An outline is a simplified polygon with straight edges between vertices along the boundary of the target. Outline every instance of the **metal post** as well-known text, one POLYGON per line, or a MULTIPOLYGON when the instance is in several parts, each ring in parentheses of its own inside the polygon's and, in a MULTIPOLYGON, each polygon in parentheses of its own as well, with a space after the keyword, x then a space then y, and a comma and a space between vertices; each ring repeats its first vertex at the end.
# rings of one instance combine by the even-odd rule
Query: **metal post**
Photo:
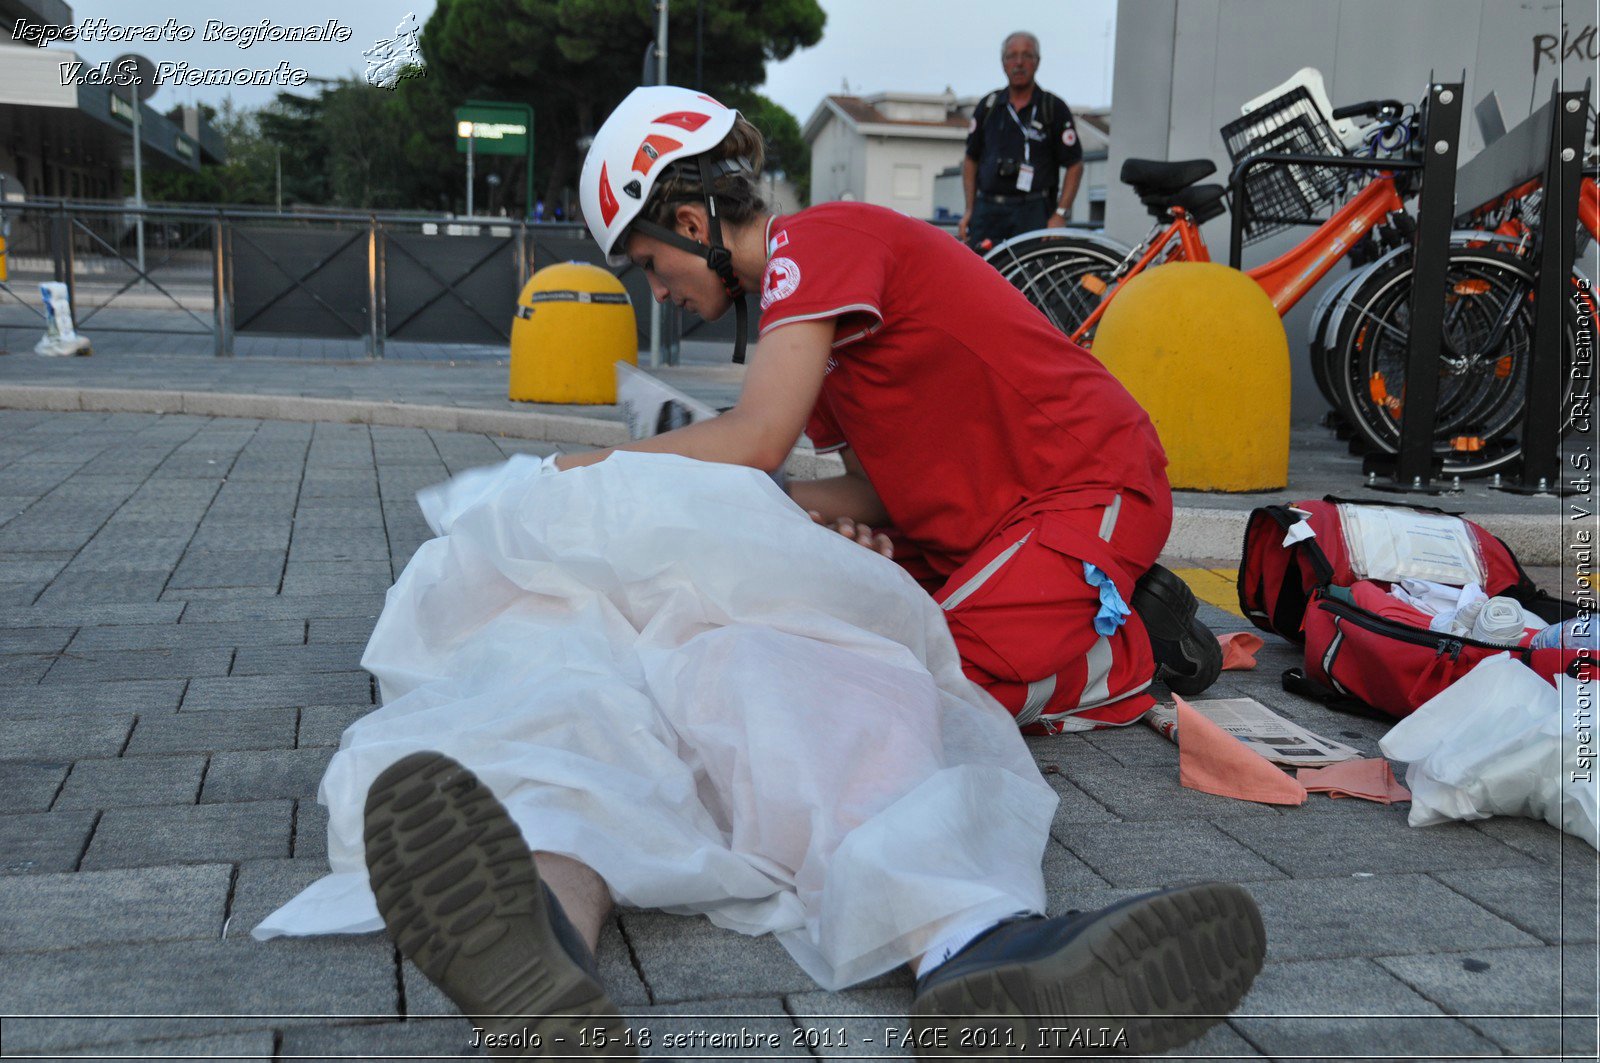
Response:
POLYGON ((232 354, 234 350, 236 335, 235 331, 236 321, 235 274, 236 260, 233 249, 233 226, 224 225, 224 248, 223 253, 226 309, 224 320, 226 328, 225 339, 228 352, 232 354))
POLYGON ((1431 485, 1434 469, 1433 449, 1439 387, 1438 369, 1443 340, 1443 312, 1454 209, 1455 178, 1462 110, 1462 82, 1431 84, 1422 139, 1424 156, 1412 279, 1410 314, 1411 327, 1406 372, 1405 404, 1401 423, 1399 448, 1394 460, 1394 483, 1381 486, 1384 490, 1438 492, 1431 485))
MULTIPOLYGON (((1531 364, 1528 372, 1521 428, 1522 451, 1519 483, 1501 488, 1520 493, 1558 492, 1561 481, 1561 437, 1568 411, 1562 409, 1566 315, 1570 300, 1571 272, 1576 251, 1577 202, 1580 194, 1588 85, 1583 91, 1559 92, 1559 81, 1554 88, 1543 187, 1545 191, 1540 223, 1531 364)), ((1592 367, 1571 367, 1576 388, 1592 387, 1592 367)))
MULTIPOLYGON (((667 30, 668 0, 657 0, 657 30, 656 53, 657 64, 655 85, 667 85, 667 58, 668 36, 667 30)), ((659 302, 652 298, 650 320, 650 366, 657 369, 662 363, 662 308, 659 302)))
POLYGON ((140 275, 138 279, 141 288, 145 287, 146 259, 145 255, 144 204, 142 189, 142 138, 141 123, 142 101, 137 92, 130 91, 133 113, 133 151, 135 194, 135 206, 138 211, 136 225, 137 268, 140 275))
POLYGON ((382 358, 384 354, 384 299, 382 289, 384 283, 380 227, 376 217, 371 216, 368 225, 368 280, 369 294, 368 310, 369 324, 367 340, 367 354, 369 358, 382 358))
POLYGON ((474 172, 475 122, 472 122, 468 139, 466 199, 466 215, 470 218, 474 213, 474 172))
POLYGON ((220 209, 213 222, 213 276, 214 298, 214 356, 223 357, 231 353, 225 343, 227 307, 226 298, 226 281, 224 255, 224 221, 220 209))
POLYGON ((62 281, 67 289, 68 303, 73 309, 75 322, 78 315, 76 303, 75 282, 75 241, 74 220, 66 214, 65 203, 60 206, 60 222, 62 237, 61 261, 64 274, 62 281))

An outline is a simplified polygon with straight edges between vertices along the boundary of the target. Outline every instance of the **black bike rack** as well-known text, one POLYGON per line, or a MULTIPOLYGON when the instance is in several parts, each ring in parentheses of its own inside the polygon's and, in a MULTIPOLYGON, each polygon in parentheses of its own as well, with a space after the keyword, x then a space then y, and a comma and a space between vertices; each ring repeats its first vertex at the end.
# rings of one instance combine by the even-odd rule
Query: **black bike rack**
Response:
MULTIPOLYGON (((1396 455, 1369 454, 1362 463, 1372 489, 1439 494, 1443 489, 1432 486, 1436 464, 1432 450, 1438 399, 1437 365, 1443 334, 1444 286, 1448 267, 1456 166, 1462 110, 1462 83, 1431 83, 1419 137, 1421 159, 1367 159, 1338 156, 1263 154, 1241 159, 1230 176, 1230 187, 1239 191, 1232 209, 1229 266, 1241 269, 1244 229, 1249 213, 1244 178, 1254 167, 1297 163, 1357 170, 1421 172, 1411 299, 1411 332, 1408 346, 1406 403, 1402 418, 1400 447, 1396 455), (1369 477, 1380 474, 1391 477, 1390 484, 1373 483, 1369 477)), ((1323 219, 1293 219, 1319 225, 1323 219)))
POLYGON ((1574 385, 1573 410, 1562 409, 1566 309, 1569 304, 1570 277, 1576 255, 1577 206, 1581 188, 1584 140, 1589 83, 1580 91, 1561 92, 1559 80, 1553 87, 1543 185, 1545 191, 1536 240, 1536 278, 1532 357, 1527 377, 1521 432, 1522 445, 1521 466, 1515 482, 1495 484, 1499 489, 1520 494, 1560 493, 1563 485, 1561 440, 1568 415, 1592 422, 1593 366, 1593 321, 1580 322, 1580 332, 1587 331, 1590 341, 1577 343, 1577 357, 1588 362, 1570 367, 1574 385))

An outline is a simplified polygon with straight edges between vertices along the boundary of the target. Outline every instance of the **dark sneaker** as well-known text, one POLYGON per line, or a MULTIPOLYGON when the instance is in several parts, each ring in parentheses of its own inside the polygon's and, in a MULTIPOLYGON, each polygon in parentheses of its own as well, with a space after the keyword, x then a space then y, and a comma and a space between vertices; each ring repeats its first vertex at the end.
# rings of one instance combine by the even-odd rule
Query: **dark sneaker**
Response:
POLYGON ((523 1059, 556 1056, 636 1058, 621 1016, 598 982, 592 954, 537 873, 530 851, 503 806, 469 770, 442 754, 427 752, 410 755, 384 771, 370 788, 365 809, 365 852, 372 888, 389 933, 403 954, 447 994, 474 1025, 474 1039, 491 1055, 523 1059))
POLYGON ((1155 678, 1163 681, 1173 692, 1184 695, 1198 694, 1210 687, 1220 675, 1223 657, 1220 644, 1214 634, 1197 618, 1198 604, 1193 592, 1181 578, 1161 565, 1155 565, 1136 583, 1131 606, 1145 624, 1157 666, 1155 678))
POLYGON ((990 1056, 1005 1058, 1085 1054, 1156 1054, 1190 1041, 1224 1018, 1242 1000, 1263 963, 1266 941, 1260 914, 1248 893, 1235 885, 1207 884, 1144 894, 1100 910, 1047 919, 1035 916, 999 924, 919 981, 910 1017, 919 1057, 990 1056))

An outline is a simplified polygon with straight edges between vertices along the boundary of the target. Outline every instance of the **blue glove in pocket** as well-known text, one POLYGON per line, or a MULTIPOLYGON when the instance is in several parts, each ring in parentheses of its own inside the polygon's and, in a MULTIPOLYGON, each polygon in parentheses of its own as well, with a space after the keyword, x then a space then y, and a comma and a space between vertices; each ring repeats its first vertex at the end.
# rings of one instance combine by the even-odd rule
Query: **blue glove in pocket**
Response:
POLYGON ((1110 637, 1126 620, 1131 611, 1110 576, 1089 562, 1083 562, 1085 578, 1089 585, 1098 588, 1100 605, 1093 622, 1096 632, 1103 637, 1110 637))

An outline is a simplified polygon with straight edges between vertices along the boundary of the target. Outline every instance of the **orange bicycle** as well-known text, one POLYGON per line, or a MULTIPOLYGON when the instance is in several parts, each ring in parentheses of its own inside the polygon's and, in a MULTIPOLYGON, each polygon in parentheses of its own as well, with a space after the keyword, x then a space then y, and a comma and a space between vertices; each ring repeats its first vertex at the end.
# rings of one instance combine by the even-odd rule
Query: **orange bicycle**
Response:
MULTIPOLYGON (((1300 244, 1272 261, 1247 271, 1263 288, 1281 315, 1303 298, 1343 257, 1359 255, 1364 266, 1327 293, 1313 319, 1312 366, 1319 388, 1369 448, 1392 454, 1398 447, 1409 324, 1411 218, 1403 209, 1416 181, 1414 170, 1379 171, 1300 244)), ((1520 423, 1531 344, 1533 274, 1510 233, 1463 233, 1450 252, 1435 448, 1446 474, 1466 476, 1495 472, 1520 459, 1520 444, 1511 434, 1520 423)), ((1210 261, 1199 226, 1225 212, 1226 188, 1195 183, 1216 170, 1210 159, 1173 162, 1127 160, 1121 174, 1157 220, 1145 240, 1131 250, 1097 235, 1059 235, 1059 229, 1024 234, 996 248, 985 257, 1072 339, 1088 346, 1101 315, 1127 280, 1153 265, 1171 261, 1210 261)), ((1223 130, 1233 159, 1266 152, 1343 155, 1345 146, 1304 87, 1293 89, 1223 130)), ((1244 200, 1252 208, 1245 225, 1251 241, 1283 230, 1346 191, 1347 178, 1330 168, 1290 164, 1251 174, 1244 200)), ((1334 119, 1367 118, 1355 154, 1380 159, 1403 154, 1416 136, 1416 113, 1394 101, 1374 101, 1333 111, 1334 119)), ((1583 216, 1592 229, 1600 199, 1592 179, 1585 181, 1583 216)), ((1568 319, 1567 356, 1575 356, 1577 313, 1568 319)), ((1588 300, 1587 289, 1574 285, 1578 298, 1588 300)))

